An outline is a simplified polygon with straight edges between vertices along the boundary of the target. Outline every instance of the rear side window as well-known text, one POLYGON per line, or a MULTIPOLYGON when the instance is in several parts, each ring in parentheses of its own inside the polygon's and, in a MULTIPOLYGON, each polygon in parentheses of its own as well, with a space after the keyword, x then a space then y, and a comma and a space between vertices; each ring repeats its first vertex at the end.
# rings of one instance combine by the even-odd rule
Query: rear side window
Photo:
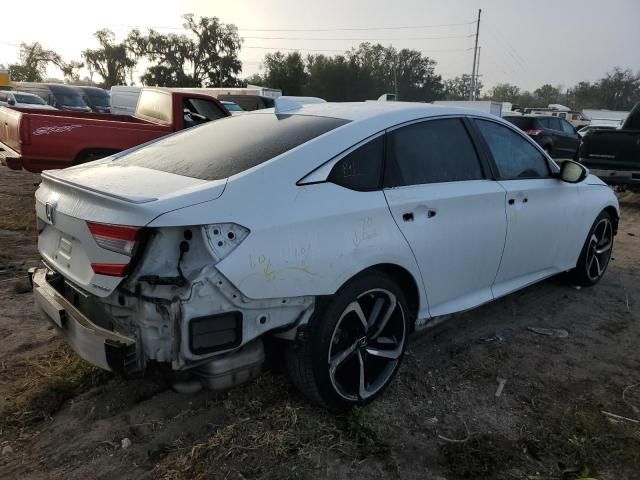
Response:
POLYGON ((137 166, 204 180, 220 180, 252 168, 349 122, 350 121, 337 118, 300 115, 281 115, 257 113, 225 118, 174 134, 115 160, 120 165, 137 166))
POLYGON ((502 179, 544 178, 550 176, 549 166, 541 153, 525 139, 505 126, 493 122, 482 120, 475 120, 490 150, 502 179))
POLYGON ((443 119, 422 122, 399 128, 390 132, 387 136, 387 167, 385 171, 385 186, 389 187, 482 179, 483 175, 478 156, 461 119, 443 119))
POLYGON ((384 136, 380 136, 355 149, 344 157, 334 165, 328 177, 328 181, 352 190, 363 191, 369 191, 378 189, 380 185, 384 155, 384 136))
POLYGON ((152 121, 158 121, 162 123, 169 124, 172 122, 172 98, 170 94, 164 92, 152 90, 142 90, 138 101, 135 116, 152 121))

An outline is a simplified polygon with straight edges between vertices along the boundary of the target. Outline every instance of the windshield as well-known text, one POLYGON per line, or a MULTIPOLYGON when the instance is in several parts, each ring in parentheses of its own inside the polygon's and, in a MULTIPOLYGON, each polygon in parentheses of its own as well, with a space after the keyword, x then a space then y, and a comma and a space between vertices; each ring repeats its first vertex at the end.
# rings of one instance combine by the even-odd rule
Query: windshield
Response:
POLYGON ((18 94, 14 94, 15 99, 17 103, 28 104, 41 105, 45 105, 46 103, 39 96, 33 95, 18 94))
POLYGON ((80 107, 86 107, 86 104, 83 99, 79 95, 69 94, 62 94, 58 93, 54 95, 58 104, 65 106, 80 107))
POLYGON ((88 95, 89 102, 93 105, 95 106, 102 107, 109 107, 110 105, 110 99, 109 95, 88 95))
POLYGON ((137 166, 204 180, 216 180, 223 179, 254 167, 347 123, 348 120, 335 118, 297 115, 250 114, 241 116, 229 117, 178 133, 144 147, 114 161, 124 166, 137 166))
POLYGON ((238 104, 231 102, 222 102, 225 107, 228 111, 243 111, 243 110, 238 104))

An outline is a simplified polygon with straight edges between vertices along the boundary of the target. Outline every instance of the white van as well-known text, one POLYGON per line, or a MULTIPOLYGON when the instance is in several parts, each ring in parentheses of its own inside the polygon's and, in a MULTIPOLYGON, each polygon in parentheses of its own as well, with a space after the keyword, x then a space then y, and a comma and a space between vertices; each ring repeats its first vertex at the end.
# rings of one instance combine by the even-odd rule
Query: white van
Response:
POLYGON ((111 86, 110 106, 112 114, 125 115, 134 115, 140 93, 143 87, 137 86, 111 86))

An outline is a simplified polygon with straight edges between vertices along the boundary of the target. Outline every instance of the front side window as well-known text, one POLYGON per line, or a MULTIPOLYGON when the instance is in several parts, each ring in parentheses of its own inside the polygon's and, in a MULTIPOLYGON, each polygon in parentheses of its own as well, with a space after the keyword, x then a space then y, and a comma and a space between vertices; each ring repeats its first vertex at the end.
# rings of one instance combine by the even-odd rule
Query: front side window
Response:
POLYGON ((190 116, 194 117, 195 120, 208 121, 226 117, 227 115, 213 102, 197 98, 185 98, 183 104, 186 115, 188 110, 190 116))
POLYGON ((490 150, 502 179, 545 178, 550 176, 549 167, 543 155, 524 138, 505 126, 485 120, 476 120, 476 123, 490 150))
POLYGON ((568 121, 562 120, 561 123, 562 131, 563 129, 564 133, 572 135, 575 134, 575 131, 573 127, 568 121))
POLYGON ((385 186, 389 187, 482 179, 483 174, 478 156, 461 119, 441 119, 412 124, 392 131, 387 134, 387 166, 385 170, 385 186))
POLYGON ((554 130, 558 131, 562 131, 561 120, 557 118, 550 118, 549 121, 549 127, 554 130))
POLYGON ((328 181, 352 190, 363 191, 370 191, 379 188, 381 178, 384 155, 384 136, 381 135, 359 147, 345 156, 334 165, 328 177, 328 181))

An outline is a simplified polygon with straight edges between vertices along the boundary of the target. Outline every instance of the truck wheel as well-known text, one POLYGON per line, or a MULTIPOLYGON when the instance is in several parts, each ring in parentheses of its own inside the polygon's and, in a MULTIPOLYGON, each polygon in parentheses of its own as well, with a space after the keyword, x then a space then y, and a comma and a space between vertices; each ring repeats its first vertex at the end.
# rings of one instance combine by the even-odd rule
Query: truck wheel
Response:
POLYGON ((592 286, 599 282, 606 270, 611 257, 613 247, 614 231, 613 222, 611 216, 608 212, 603 211, 597 217, 586 239, 576 266, 570 273, 570 280, 575 284, 582 286, 592 286))
POLYGON ((363 405, 378 397, 390 383, 400 365, 407 343, 410 322, 408 306, 402 291, 387 275, 377 272, 369 272, 353 279, 344 286, 323 306, 319 306, 304 330, 301 338, 287 348, 287 369, 294 384, 314 403, 332 410, 343 410, 355 405, 363 405))

